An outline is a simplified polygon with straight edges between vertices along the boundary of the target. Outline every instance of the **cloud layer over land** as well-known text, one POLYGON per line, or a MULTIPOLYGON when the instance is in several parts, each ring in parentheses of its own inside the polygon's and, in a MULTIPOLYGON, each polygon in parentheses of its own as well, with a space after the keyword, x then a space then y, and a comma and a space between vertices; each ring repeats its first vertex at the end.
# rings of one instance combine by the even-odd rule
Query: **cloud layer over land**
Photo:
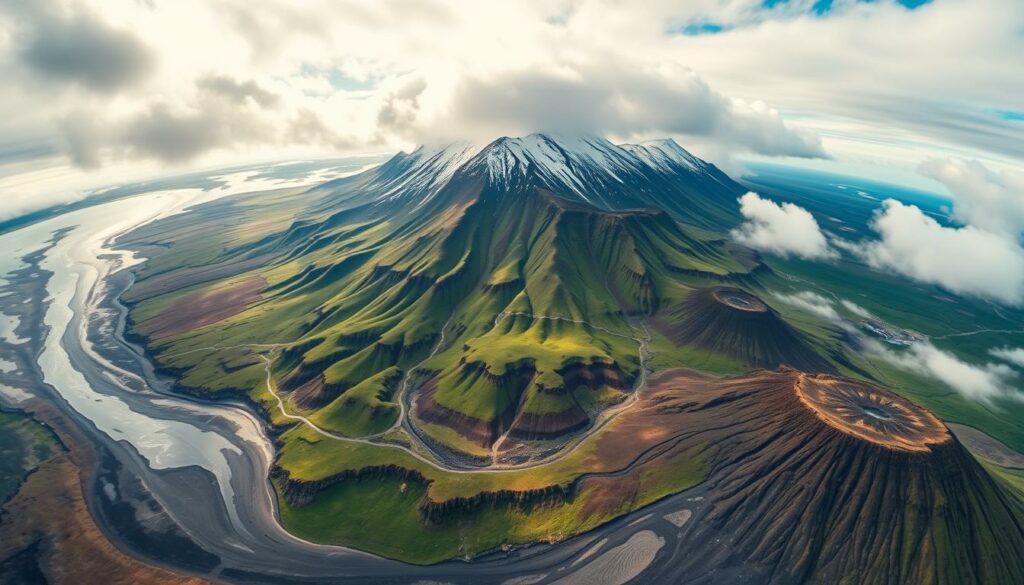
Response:
POLYGON ((881 239, 866 244, 861 254, 874 267, 894 271, 920 281, 937 284, 955 293, 987 297, 1009 304, 1018 304, 1024 297, 1024 251, 1014 239, 973 226, 959 227, 944 227, 915 206, 904 204, 888 199, 872 224, 881 239))
POLYGON ((23 97, 7 96, 8 110, 47 109, 15 124, 8 136, 50 135, 75 164, 88 169, 134 158, 183 163, 216 151, 296 146, 334 152, 452 139, 483 139, 541 131, 584 132, 624 137, 672 134, 696 137, 721 151, 822 158, 827 155, 815 131, 796 128, 764 101, 735 98, 715 89, 676 56, 621 49, 610 31, 584 30, 592 7, 570 4, 547 7, 530 3, 502 6, 455 2, 316 2, 300 6, 278 0, 253 5, 232 0, 163 2, 43 0, 28 5, 10 0, 0 3, 0 27, 6 33, 4 75, 26 89, 23 97))
POLYGON ((750 0, 634 3, 598 0, 487 4, 454 0, 360 2, 317 0, 297 5, 291 2, 84 0, 0 0, 0 74, 22 90, 3 97, 4 110, 25 113, 0 124, 7 141, 49 141, 85 168, 142 158, 181 163, 215 152, 294 147, 322 151, 395 148, 442 135, 473 139, 548 130, 583 130, 625 139, 672 134, 710 155, 744 152, 803 157, 825 157, 841 131, 891 140, 893 128, 901 128, 907 140, 926 135, 952 143, 982 137, 998 151, 1015 151, 1006 135, 1014 123, 1014 105, 1024 86, 1007 56, 1023 46, 1010 25, 1024 16, 1018 2, 941 0, 919 6, 888 0, 870 3, 845 0, 822 4, 804 0, 772 3, 750 0), (948 112, 951 100, 972 116, 971 121, 948 112), (850 38, 857 38, 858 51, 848 51, 850 38))
POLYGON ((995 172, 979 161, 948 158, 931 158, 921 164, 919 171, 944 184, 954 196, 950 217, 961 225, 944 226, 915 206, 888 200, 872 223, 881 240, 867 244, 859 253, 873 266, 897 272, 923 282, 937 284, 955 293, 988 298, 1010 305, 1024 304, 1024 251, 1020 239, 1024 230, 1024 173, 1008 170, 995 172))
MULTIPOLYGON (((849 335, 857 339, 857 343, 868 356, 880 359, 909 372, 939 380, 967 398, 989 404, 998 399, 1023 400, 1024 396, 1015 386, 1020 377, 1009 365, 997 363, 971 363, 960 358, 948 351, 938 348, 929 340, 915 341, 905 348, 896 350, 873 337, 867 336, 862 329, 839 314, 836 307, 840 306, 858 319, 874 318, 863 308, 845 299, 839 299, 837 303, 812 291, 801 291, 790 294, 775 294, 775 298, 782 302, 822 318, 845 331, 849 335)), ((993 356, 1020 366, 1024 366, 1024 349, 998 348, 990 352, 993 356)))
POLYGON ((885 200, 869 226, 878 237, 854 242, 824 235, 810 211, 790 203, 779 204, 749 192, 740 199, 741 211, 748 221, 732 234, 738 242, 762 251, 813 260, 835 258, 838 249, 858 257, 874 268, 899 274, 924 283, 937 285, 953 293, 991 299, 1007 305, 1024 304, 1024 247, 1020 244, 1024 231, 1024 173, 1011 170, 994 171, 979 161, 948 158, 930 158, 920 165, 919 171, 946 185, 954 198, 949 214, 955 225, 942 224, 916 206, 891 199, 885 200))

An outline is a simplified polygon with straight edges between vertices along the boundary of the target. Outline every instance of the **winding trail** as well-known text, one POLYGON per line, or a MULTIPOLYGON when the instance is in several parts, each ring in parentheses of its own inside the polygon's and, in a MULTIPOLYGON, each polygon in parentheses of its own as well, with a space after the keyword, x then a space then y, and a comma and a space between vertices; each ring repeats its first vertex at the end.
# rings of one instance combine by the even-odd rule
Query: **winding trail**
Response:
MULTIPOLYGON (((400 414, 395 423, 387 431, 363 437, 350 437, 333 433, 318 426, 307 417, 289 412, 273 381, 271 357, 265 354, 259 356, 265 361, 266 388, 277 402, 278 409, 283 417, 300 422, 321 436, 334 440, 400 450, 429 466, 438 470, 451 473, 498 473, 519 471, 544 467, 559 462, 572 454, 598 432, 637 403, 640 394, 646 385, 648 372, 647 359, 650 335, 645 326, 641 325, 645 336, 632 336, 581 320, 555 316, 545 316, 522 312, 501 312, 496 318, 492 327, 496 327, 501 321, 510 316, 519 316, 576 323, 616 336, 634 340, 638 343, 639 373, 633 389, 626 400, 601 412, 588 431, 576 437, 557 452, 540 460, 516 464, 497 464, 493 457, 496 452, 492 449, 492 465, 477 467, 466 467, 448 464, 414 431, 405 433, 432 457, 427 457, 413 448, 401 444, 380 440, 384 435, 402 427, 412 427, 404 397, 408 394, 411 377, 416 370, 439 353, 445 342, 445 332, 454 317, 450 317, 441 329, 440 338, 429 355, 417 365, 407 370, 396 397, 401 407, 400 414)), ((278 344, 254 344, 250 347, 265 347, 278 344)), ((495 442, 496 446, 507 437, 507 432, 495 442)))
POLYGON ((416 365, 406 370, 403 375, 399 388, 394 397, 399 405, 400 411, 395 423, 385 431, 371 436, 374 437, 382 436, 403 426, 404 422, 408 417, 408 410, 405 405, 404 395, 408 393, 409 384, 414 373, 427 362, 437 355, 445 343, 446 331, 454 317, 453 313, 441 327, 438 341, 433 348, 429 355, 416 365))
MULTIPOLYGON (((224 582, 244 584, 319 585, 327 583, 386 583, 440 582, 467 585, 507 585, 512 582, 546 583, 561 579, 616 551, 639 530, 652 530, 667 541, 645 572, 666 581, 676 581, 678 553, 686 537, 662 517, 683 507, 695 511, 690 526, 699 522, 703 485, 646 507, 641 515, 627 516, 561 542, 480 557, 470 564, 457 559, 430 566, 415 566, 336 545, 311 543, 283 528, 276 495, 268 477, 274 461, 274 438, 261 413, 242 402, 209 400, 175 393, 171 379, 161 376, 142 348, 123 337, 126 307, 116 299, 131 282, 125 269, 139 258, 116 247, 115 236, 151 219, 149 212, 168 214, 227 193, 190 191, 182 194, 147 194, 77 210, 0 236, 8 257, 0 257, 0 275, 27 268, 11 284, 31 287, 0 298, 0 305, 31 307, 29 343, 22 373, 27 393, 53 404, 67 422, 82 430, 102 455, 86 493, 91 509, 109 539, 129 553, 150 562, 224 582), (158 518, 160 529, 141 539, 138 532, 153 527, 158 518), (131 218, 132 224, 111 225, 111 218, 131 218), (137 518, 134 510, 147 510, 146 518, 137 518)), ((245 347, 264 360, 268 387, 276 395, 270 362, 289 343, 189 348, 187 353, 245 347)), ((423 463, 450 473, 494 473, 506 469, 449 469, 429 460, 423 463)), ((538 465, 548 465, 570 454, 571 450, 538 465)), ((414 393, 415 377, 404 389, 414 393)), ((447 327, 441 352, 452 333, 447 327)), ((402 447, 373 442, 379 448, 402 447)), ((361 441, 336 435, 337 440, 361 441)))

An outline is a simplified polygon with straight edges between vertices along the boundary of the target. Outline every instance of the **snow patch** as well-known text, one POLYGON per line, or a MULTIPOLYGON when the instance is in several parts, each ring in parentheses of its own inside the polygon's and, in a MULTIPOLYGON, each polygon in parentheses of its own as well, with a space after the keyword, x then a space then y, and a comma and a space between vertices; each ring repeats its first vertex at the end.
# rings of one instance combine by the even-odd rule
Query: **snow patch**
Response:
POLYGON ((504 137, 485 145, 457 143, 436 147, 421 146, 411 153, 401 153, 380 167, 379 185, 384 194, 379 201, 414 200, 418 207, 430 200, 460 171, 483 172, 492 184, 510 189, 527 180, 563 195, 574 195, 584 202, 606 208, 614 208, 613 202, 605 200, 608 192, 619 188, 640 176, 665 175, 672 179, 681 174, 709 175, 709 165, 684 149, 671 139, 655 140, 637 144, 616 145, 599 136, 582 135, 533 134, 519 138, 504 137))

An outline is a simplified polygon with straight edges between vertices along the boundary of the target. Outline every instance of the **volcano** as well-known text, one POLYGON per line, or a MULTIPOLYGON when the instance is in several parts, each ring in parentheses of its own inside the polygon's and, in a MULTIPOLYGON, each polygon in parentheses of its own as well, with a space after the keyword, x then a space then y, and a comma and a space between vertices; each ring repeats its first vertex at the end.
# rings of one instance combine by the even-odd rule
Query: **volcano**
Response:
POLYGON ((875 385, 836 376, 784 370, 760 371, 728 378, 708 378, 688 372, 666 372, 654 381, 645 416, 637 413, 637 430, 665 425, 680 430, 680 448, 703 440, 715 446, 711 473, 705 486, 710 502, 705 515, 688 535, 686 560, 661 577, 671 582, 718 583, 747 572, 746 583, 1018 583, 1024 578, 1024 506, 1019 498, 991 476, 935 416, 922 407, 875 385), (658 422, 664 417, 678 417, 673 423, 658 422))
MULTIPOLYGON (((402 423, 442 450, 479 459, 507 441, 556 441, 589 428, 608 409, 628 401, 642 383, 647 335, 640 320, 679 322, 668 337, 741 357, 752 366, 790 365, 811 371, 833 371, 794 330, 762 302, 742 308, 741 292, 723 289, 689 294, 693 287, 729 281, 756 283, 762 267, 756 257, 718 237, 740 221, 737 199, 744 189, 711 164, 697 158, 670 139, 618 146, 600 137, 537 134, 476 145, 421 146, 368 171, 326 183, 267 204, 290 218, 287 226, 233 249, 230 264, 177 280, 190 283, 212 275, 211 292, 197 291, 174 306, 216 306, 216 315, 199 315, 191 325, 167 332, 156 318, 136 329, 169 342, 208 334, 246 337, 257 332, 290 341, 273 367, 289 406, 322 421, 360 420, 377 430, 402 423), (231 273, 233 268, 244 271, 249 261, 260 262, 259 279, 231 273), (366 381, 392 379, 386 386, 366 381)), ((142 275, 138 289, 151 296, 170 293, 142 275)))
POLYGON ((773 368, 787 366, 810 372, 835 372, 835 367, 813 350, 805 337, 762 300, 749 292, 733 287, 716 286, 696 289, 675 309, 667 313, 661 326, 675 343, 683 345, 690 344, 742 360, 749 368, 773 368))
POLYGON ((506 435, 529 439, 557 437, 586 428, 601 411, 626 399, 640 375, 639 333, 624 317, 656 312, 681 292, 680 274, 747 275, 752 268, 721 240, 706 235, 710 229, 722 230, 738 222, 735 198, 743 189, 718 170, 670 141, 618 146, 600 138, 535 135, 500 139, 482 147, 458 144, 399 154, 377 169, 321 185, 307 192, 308 204, 285 232, 257 244, 250 253, 275 257, 286 275, 261 292, 264 306, 302 302, 306 316, 290 324, 302 344, 284 352, 280 382, 296 408, 310 412, 332 407, 347 390, 390 367, 413 368, 424 389, 409 405, 417 421, 441 443, 488 448, 506 435), (438 345, 445 336, 461 338, 459 346, 438 345))
MULTIPOLYGON (((664 580, 714 583, 738 566, 757 582, 888 583, 1022 582, 1021 502, 972 457, 932 413, 884 389, 837 375, 858 359, 824 327, 795 326, 765 300, 774 275, 753 251, 731 244, 725 235, 741 221, 737 200, 744 188, 670 140, 619 146, 601 138, 534 135, 477 145, 455 144, 400 153, 377 168, 310 188, 278 190, 216 203, 203 226, 183 214, 146 227, 135 237, 153 253, 127 294, 132 328, 184 391, 245 399, 267 412, 292 414, 270 420, 280 428, 301 417, 305 422, 280 431, 274 480, 283 501, 282 518, 308 518, 327 532, 307 537, 368 547, 323 522, 313 502, 348 510, 345 493, 390 494, 404 512, 376 522, 405 522, 392 536, 425 537, 456 526, 459 540, 422 558, 436 559, 540 540, 536 526, 553 527, 568 536, 699 483, 709 502, 686 540, 692 552, 664 580), (718 372, 755 371, 723 378, 676 368, 704 358, 718 372), (497 524, 517 526, 515 534, 487 532, 497 524), (493 474, 515 468, 515 482, 493 474)), ((403 558, 409 550, 381 550, 403 558)))
POLYGON ((739 221, 738 209, 734 199, 745 190, 713 165, 694 156, 670 139, 634 144, 616 145, 598 136, 562 136, 550 134, 534 134, 520 138, 504 137, 485 145, 457 143, 440 146, 422 146, 409 153, 400 153, 376 169, 360 175, 329 182, 317 188, 316 192, 328 194, 331 206, 383 206, 395 210, 411 205, 415 210, 435 201, 442 207, 459 191, 459 186, 479 180, 484 192, 526 195, 538 189, 566 200, 606 211, 648 208, 662 210, 689 224, 712 228, 727 227, 739 221))

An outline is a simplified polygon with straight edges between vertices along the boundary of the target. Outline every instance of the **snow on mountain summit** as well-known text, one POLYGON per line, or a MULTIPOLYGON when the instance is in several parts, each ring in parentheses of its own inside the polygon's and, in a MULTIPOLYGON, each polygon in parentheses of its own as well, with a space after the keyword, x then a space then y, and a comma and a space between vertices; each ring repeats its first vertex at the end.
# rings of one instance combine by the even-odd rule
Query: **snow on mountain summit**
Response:
POLYGON ((697 171, 703 170, 707 163, 688 152, 672 139, 668 138, 648 141, 637 144, 624 144, 619 146, 651 166, 666 169, 675 164, 697 171))
POLYGON ((685 201, 698 192, 735 192, 740 188, 714 166, 691 154, 670 138, 636 144, 617 145, 598 135, 538 134, 519 137, 503 137, 486 144, 456 143, 439 146, 421 146, 412 152, 400 153, 376 169, 367 190, 374 192, 377 204, 406 203, 419 207, 432 200, 456 177, 483 178, 489 190, 499 193, 519 193, 541 188, 563 198, 610 210, 644 207, 671 209, 681 216, 688 214, 685 201))
POLYGON ((401 152, 390 159, 379 168, 377 189, 380 189, 380 201, 418 198, 424 201, 446 184, 459 168, 479 151, 478 146, 468 142, 457 142, 439 146, 433 145, 422 145, 409 153, 401 152))
POLYGON ((490 144, 467 164, 468 169, 479 164, 485 166, 492 184, 511 187, 519 181, 535 175, 541 185, 556 191, 567 189, 589 203, 593 203, 595 183, 619 182, 623 183, 628 175, 643 170, 638 160, 627 152, 603 138, 592 136, 561 136, 542 134, 533 134, 522 138, 502 138, 490 144))

